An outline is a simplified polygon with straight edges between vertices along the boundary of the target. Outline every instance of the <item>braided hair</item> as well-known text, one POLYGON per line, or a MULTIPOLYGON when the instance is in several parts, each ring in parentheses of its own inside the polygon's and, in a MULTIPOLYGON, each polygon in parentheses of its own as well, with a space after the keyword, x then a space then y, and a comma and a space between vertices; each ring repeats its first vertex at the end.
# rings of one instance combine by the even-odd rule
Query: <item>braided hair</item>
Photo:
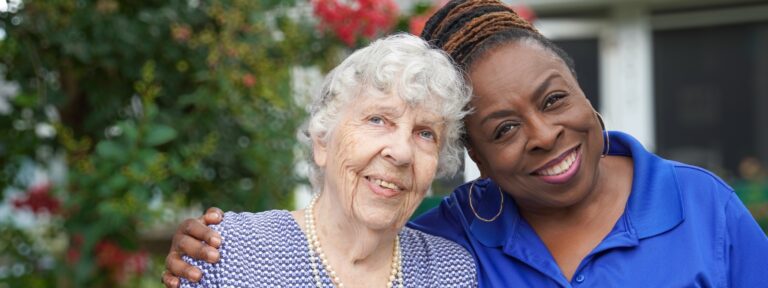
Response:
POLYGON ((531 24, 506 5, 497 0, 452 0, 436 12, 427 22, 421 36, 431 44, 447 52, 460 68, 467 70, 473 62, 484 55, 488 51, 503 45, 524 40, 532 40, 562 60, 567 66, 575 78, 576 75, 572 59, 565 52, 539 33, 531 24))

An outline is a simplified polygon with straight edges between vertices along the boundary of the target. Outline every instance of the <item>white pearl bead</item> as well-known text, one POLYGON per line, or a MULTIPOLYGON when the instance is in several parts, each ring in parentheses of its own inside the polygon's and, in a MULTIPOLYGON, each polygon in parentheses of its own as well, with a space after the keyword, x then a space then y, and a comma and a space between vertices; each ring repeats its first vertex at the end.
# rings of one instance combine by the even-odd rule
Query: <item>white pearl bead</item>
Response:
MULTIPOLYGON (((325 270, 335 286, 341 288, 344 286, 336 272, 332 268, 328 262, 323 251, 316 233, 314 222, 315 222, 313 211, 314 206, 319 196, 315 196, 305 210, 305 221, 307 233, 308 245, 310 252, 310 263, 317 288, 322 288, 322 283, 317 262, 322 263, 325 270)), ((386 287, 403 287, 402 263, 400 241, 399 235, 396 235, 393 249, 392 262, 392 267, 386 287)))

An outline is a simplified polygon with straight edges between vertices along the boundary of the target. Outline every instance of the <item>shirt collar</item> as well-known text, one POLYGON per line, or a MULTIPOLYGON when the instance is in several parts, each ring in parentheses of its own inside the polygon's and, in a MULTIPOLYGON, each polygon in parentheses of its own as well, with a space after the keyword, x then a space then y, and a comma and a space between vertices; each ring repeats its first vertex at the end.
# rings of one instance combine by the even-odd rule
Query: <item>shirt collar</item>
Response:
POLYGON ((610 155, 622 155, 632 157, 634 165, 632 191, 629 198, 626 211, 631 225, 635 230, 640 239, 654 236, 672 229, 684 220, 684 213, 682 199, 682 194, 678 186, 674 166, 670 162, 655 155, 646 150, 640 142, 628 134, 613 131, 609 133, 610 141, 610 155))
MULTIPOLYGON (((667 161, 647 151, 642 144, 631 136, 621 132, 612 131, 608 132, 610 144, 609 154, 632 157, 634 169, 632 189, 626 208, 625 214, 631 227, 629 233, 633 234, 640 239, 654 236, 672 229, 684 220, 684 215, 681 192, 678 188, 673 166, 667 161)), ((521 218, 512 199, 504 193, 503 211, 495 221, 488 222, 480 220, 474 214, 467 215, 471 233, 484 245, 490 247, 504 246, 507 242, 518 236, 522 237, 529 233, 518 233, 521 226, 521 218)), ((471 199, 475 211, 482 217, 488 219, 496 214, 500 206, 501 199, 497 184, 487 179, 480 179, 475 181, 472 193, 467 195, 467 199, 471 199)), ((471 188, 471 183, 467 183, 462 188, 467 189, 471 188)), ((474 213, 469 206, 468 213, 474 213)))

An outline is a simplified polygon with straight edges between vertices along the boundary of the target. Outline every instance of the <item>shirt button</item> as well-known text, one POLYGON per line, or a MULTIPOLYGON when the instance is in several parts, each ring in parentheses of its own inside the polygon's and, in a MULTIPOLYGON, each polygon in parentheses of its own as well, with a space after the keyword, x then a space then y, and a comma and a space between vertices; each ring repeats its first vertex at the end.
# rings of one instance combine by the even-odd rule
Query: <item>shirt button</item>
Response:
POLYGON ((585 280, 585 276, 583 274, 579 274, 575 279, 575 280, 577 283, 581 283, 585 280))

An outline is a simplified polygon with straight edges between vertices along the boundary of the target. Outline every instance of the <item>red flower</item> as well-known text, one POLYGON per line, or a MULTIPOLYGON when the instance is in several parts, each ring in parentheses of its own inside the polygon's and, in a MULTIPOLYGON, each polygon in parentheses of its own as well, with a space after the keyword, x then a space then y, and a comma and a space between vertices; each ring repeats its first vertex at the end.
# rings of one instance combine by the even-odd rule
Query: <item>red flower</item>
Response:
POLYGON ((67 249, 66 256, 66 260, 68 264, 73 264, 77 263, 80 259, 80 252, 78 249, 72 248, 71 247, 67 249))
POLYGON ((249 88, 253 87, 256 83, 256 79, 254 75, 250 73, 248 73, 242 76, 242 81, 243 85, 249 88))
POLYGON ((102 241, 96 245, 95 251, 96 251, 97 264, 99 267, 112 269, 121 267, 126 260, 128 255, 119 246, 114 243, 110 241, 102 241))
POLYGON ((422 32, 428 20, 434 12, 434 11, 429 12, 429 13, 416 16, 412 17, 409 21, 409 32, 414 35, 420 35, 422 32))
POLYGON ((124 267, 131 273, 140 274, 144 273, 148 267, 149 259, 149 254, 145 251, 140 251, 129 254, 124 267))
POLYGON ((84 237, 80 234, 76 234, 71 237, 69 248, 67 249, 66 258, 68 264, 74 264, 80 260, 81 253, 80 250, 84 241, 84 237))
POLYGON ((192 33, 192 30, 190 26, 185 24, 173 24, 171 27, 171 33, 174 40, 181 43, 188 41, 191 37, 192 33))
POLYGON ((536 20, 536 16, 534 11, 532 9, 525 5, 519 4, 521 5, 510 5, 510 8, 514 11, 522 18, 532 23, 536 20))
POLYGON ((409 31, 411 34, 419 36, 422 32, 427 22, 432 15, 438 10, 448 3, 448 0, 434 0, 434 5, 420 14, 412 16, 409 21, 409 31))
POLYGON ((133 252, 125 250, 111 241, 106 240, 98 243, 95 248, 97 264, 100 267, 110 272, 114 280, 118 282, 123 282, 129 274, 141 274, 145 272, 148 266, 149 258, 148 253, 144 251, 133 252))
POLYGON ((30 209, 33 213, 38 214, 46 211, 49 213, 54 214, 58 212, 60 207, 60 201, 49 194, 51 187, 50 183, 46 182, 45 183, 31 186, 24 197, 19 198, 12 200, 12 205, 17 209, 30 209))
POLYGON ((362 37, 367 38, 373 38, 378 34, 388 31, 395 23, 397 16, 398 8, 393 0, 349 0, 342 3, 338 0, 312 0, 314 14, 321 20, 320 28, 332 31, 338 38, 349 46, 353 46, 357 40, 362 37))
MULTIPOLYGON (((418 15, 412 16, 409 21, 409 32, 414 35, 420 35, 424 28, 426 23, 431 16, 439 9, 446 4, 447 4, 448 0, 442 0, 436 1, 436 5, 429 9, 428 9, 423 13, 418 15)), ((527 6, 522 4, 520 5, 510 5, 509 7, 514 11, 522 18, 528 21, 528 22, 532 22, 536 20, 536 16, 533 10, 527 6)))

